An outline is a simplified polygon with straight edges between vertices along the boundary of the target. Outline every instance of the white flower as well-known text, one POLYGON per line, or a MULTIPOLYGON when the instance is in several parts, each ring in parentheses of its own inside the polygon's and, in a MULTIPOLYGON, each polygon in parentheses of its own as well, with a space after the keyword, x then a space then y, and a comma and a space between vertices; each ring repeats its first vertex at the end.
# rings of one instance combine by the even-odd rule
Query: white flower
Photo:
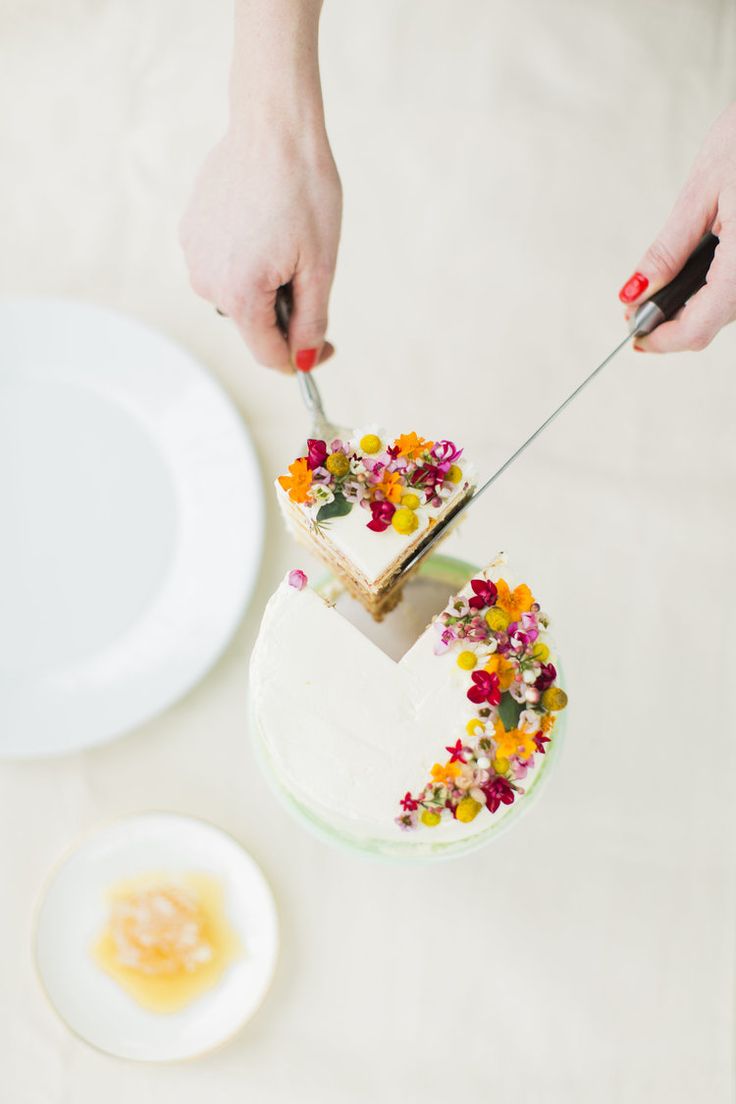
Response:
POLYGON ((533 710, 526 709, 521 712, 518 719, 517 727, 520 731, 531 735, 537 732, 540 727, 540 715, 533 710))
POLYGON ((317 483, 313 483, 312 488, 312 493, 315 503, 321 507, 322 506, 332 502, 335 496, 332 490, 328 487, 322 484, 317 483))

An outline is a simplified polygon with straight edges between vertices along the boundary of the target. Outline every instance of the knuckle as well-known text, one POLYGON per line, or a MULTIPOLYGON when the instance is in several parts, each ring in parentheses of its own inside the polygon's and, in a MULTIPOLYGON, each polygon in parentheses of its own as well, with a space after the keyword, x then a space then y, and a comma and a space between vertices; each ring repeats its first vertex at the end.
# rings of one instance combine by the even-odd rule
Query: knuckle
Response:
POLYGON ((677 267, 673 254, 667 245, 663 242, 661 238, 657 238, 650 246, 645 256, 645 263, 656 271, 661 272, 670 273, 675 271, 677 267))

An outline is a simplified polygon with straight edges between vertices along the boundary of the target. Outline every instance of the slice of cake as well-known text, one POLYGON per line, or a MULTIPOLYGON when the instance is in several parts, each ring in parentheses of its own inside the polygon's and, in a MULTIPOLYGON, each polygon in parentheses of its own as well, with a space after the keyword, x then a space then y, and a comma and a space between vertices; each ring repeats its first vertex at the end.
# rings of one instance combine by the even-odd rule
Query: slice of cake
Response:
POLYGON ((308 586, 304 572, 292 571, 268 602, 252 657, 251 694, 254 739, 268 773, 290 805, 323 832, 367 851, 418 856, 462 851, 478 845, 524 804, 542 776, 550 743, 557 740, 556 720, 566 704, 548 634, 548 619, 525 582, 515 584, 506 568, 497 566, 478 573, 449 603, 397 664, 308 586))
POLYGON ((427 441, 413 432, 393 437, 374 431, 356 434, 354 440, 308 440, 307 454, 296 459, 276 482, 279 503, 290 530, 325 561, 351 593, 379 620, 396 605, 409 572, 401 576, 402 569, 431 528, 453 514, 473 491, 474 473, 453 441, 427 441))

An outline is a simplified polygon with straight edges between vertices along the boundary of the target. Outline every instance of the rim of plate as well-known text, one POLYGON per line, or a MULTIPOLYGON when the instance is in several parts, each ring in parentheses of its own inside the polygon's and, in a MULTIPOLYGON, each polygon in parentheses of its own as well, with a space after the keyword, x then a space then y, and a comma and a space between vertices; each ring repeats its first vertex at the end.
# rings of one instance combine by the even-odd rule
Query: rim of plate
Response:
MULTIPOLYGON (((6 311, 51 312, 75 313, 81 318, 93 316, 110 325, 111 333, 125 329, 141 342, 148 343, 178 360, 182 370, 190 373, 190 379, 211 398, 216 407, 220 432, 225 427, 243 466, 258 477, 248 487, 248 519, 241 519, 236 537, 242 548, 242 563, 228 581, 230 592, 228 600, 222 602, 217 625, 208 634, 208 644, 176 670, 166 671, 166 686, 142 707, 102 727, 96 732, 85 730, 79 738, 66 741, 62 747, 37 741, 37 746, 30 751, 19 734, 0 746, 0 762, 59 758, 89 748, 105 745, 128 734, 163 713, 193 689, 223 655, 242 620, 256 587, 262 566, 266 524, 265 496, 260 462, 249 428, 230 396, 215 375, 186 348, 163 332, 136 317, 106 306, 70 297, 0 297, 0 320, 6 311)), ((140 624, 148 614, 148 609, 141 614, 140 624)), ((90 663, 96 658, 91 655, 85 660, 90 663)), ((166 460, 170 457, 159 449, 166 460)))

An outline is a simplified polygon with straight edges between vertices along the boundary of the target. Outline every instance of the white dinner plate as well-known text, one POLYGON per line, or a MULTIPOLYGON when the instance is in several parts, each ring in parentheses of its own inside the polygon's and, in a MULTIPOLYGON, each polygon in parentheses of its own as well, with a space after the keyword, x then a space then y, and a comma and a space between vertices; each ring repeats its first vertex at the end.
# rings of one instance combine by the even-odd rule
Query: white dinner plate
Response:
POLYGON ((90 305, 52 300, 0 302, 0 758, 22 758, 63 754, 107 740, 138 725, 181 697, 216 660, 236 628, 258 574, 264 526, 261 478, 254 450, 242 421, 220 386, 190 355, 162 335, 125 316, 90 305))
POLYGON ((121 819, 105 826, 73 851, 52 874, 37 910, 34 953, 40 981, 55 1011, 74 1033, 98 1049, 115 1056, 141 1061, 176 1061, 199 1056, 228 1041, 256 1011, 270 985, 278 952, 278 923, 271 891, 258 865, 234 839, 209 823, 171 813, 147 813, 121 819), (226 916, 242 947, 242 955, 232 963, 216 986, 176 1013, 161 1014, 145 1010, 96 964, 91 951, 107 920, 107 891, 115 883, 162 871, 175 876, 195 872, 213 876, 223 885, 226 916))

